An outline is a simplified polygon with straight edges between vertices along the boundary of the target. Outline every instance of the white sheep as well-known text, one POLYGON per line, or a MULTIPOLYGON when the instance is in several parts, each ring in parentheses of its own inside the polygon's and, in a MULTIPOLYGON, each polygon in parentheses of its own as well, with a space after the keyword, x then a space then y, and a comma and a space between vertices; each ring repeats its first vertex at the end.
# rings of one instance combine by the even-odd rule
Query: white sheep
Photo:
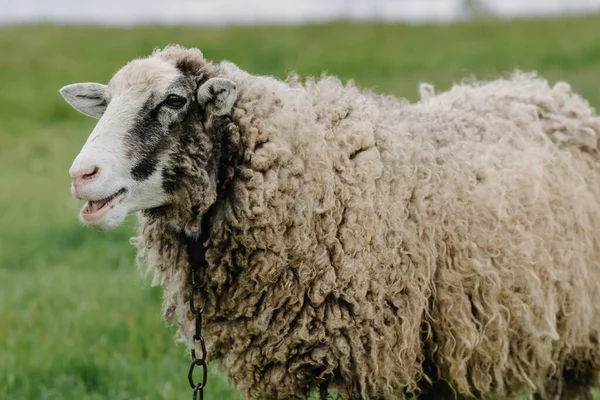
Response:
POLYGON ((450 90, 436 95, 430 86, 422 86, 423 100, 413 103, 368 92, 329 76, 304 82, 293 76, 286 81, 248 74, 230 63, 212 64, 197 50, 171 46, 130 63, 117 72, 108 85, 85 83, 68 85, 60 91, 73 108, 100 120, 70 169, 73 195, 87 201, 81 212, 82 221, 99 229, 115 229, 131 211, 140 211, 139 255, 165 293, 164 317, 178 317, 180 337, 193 348, 194 318, 189 308, 190 269, 186 243, 202 238, 206 291, 203 330, 210 361, 216 359, 245 398, 282 399, 303 398, 318 384, 338 388, 347 398, 394 399, 414 394, 427 398, 461 396, 511 396, 523 390, 533 390, 538 398, 590 398, 590 388, 597 385, 600 315, 600 169, 597 140, 600 122, 593 109, 564 82, 551 87, 542 78, 522 73, 489 82, 456 85, 450 90))

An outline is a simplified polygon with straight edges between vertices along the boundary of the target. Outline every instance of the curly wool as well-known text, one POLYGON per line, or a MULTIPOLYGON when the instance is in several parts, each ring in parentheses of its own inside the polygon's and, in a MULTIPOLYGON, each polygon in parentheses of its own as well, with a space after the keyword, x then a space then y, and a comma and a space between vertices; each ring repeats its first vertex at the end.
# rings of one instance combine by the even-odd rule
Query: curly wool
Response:
MULTIPOLYGON (((439 380, 463 396, 512 395, 523 389, 533 389, 545 397, 547 384, 570 369, 585 376, 599 371, 598 334, 600 327, 600 193, 597 137, 600 132, 600 120, 591 107, 564 82, 553 86, 531 74, 516 73, 508 78, 487 82, 457 84, 447 92, 436 95, 431 87, 422 87, 423 99, 416 104, 364 91, 330 76, 301 82, 295 75, 284 81, 249 74, 228 63, 213 65, 201 59, 213 73, 235 81, 239 94, 231 119, 220 124, 242 156, 226 196, 218 202, 206 246, 208 296, 203 325, 210 360, 217 360, 246 399, 302 399, 319 383, 330 382, 353 398, 401 398, 439 380)), ((189 267, 181 230, 193 223, 189 211, 140 215, 139 255, 165 292, 164 315, 167 320, 177 316, 181 338, 192 347, 193 318, 188 305, 189 267)), ((181 148, 190 188, 172 207, 191 207, 194 202, 194 159, 181 148)))

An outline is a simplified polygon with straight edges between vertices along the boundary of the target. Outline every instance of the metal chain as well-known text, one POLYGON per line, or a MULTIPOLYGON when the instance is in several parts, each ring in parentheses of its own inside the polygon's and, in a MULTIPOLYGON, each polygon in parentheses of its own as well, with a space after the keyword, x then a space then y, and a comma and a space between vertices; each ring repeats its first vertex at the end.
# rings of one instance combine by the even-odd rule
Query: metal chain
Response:
POLYGON ((188 243, 189 249, 190 275, 190 309, 195 318, 195 332, 193 337, 194 345, 191 351, 191 362, 188 374, 188 380, 190 385, 193 390, 193 400, 203 400, 203 390, 206 385, 208 368, 206 362, 206 350, 205 341, 202 335, 202 316, 206 303, 206 297, 205 262, 198 263, 194 256, 195 252, 194 245, 198 244, 191 241, 188 243), (201 368, 202 380, 196 383, 194 381, 193 374, 196 367, 201 368), (202 301, 201 305, 197 308, 195 302, 196 293, 202 301), (200 353, 197 358, 195 349, 198 341, 200 345, 200 353))
MULTIPOLYGON (((189 236, 185 236, 187 240, 189 264, 190 264, 190 287, 189 300, 190 310, 195 319, 195 332, 193 336, 193 344, 191 352, 191 362, 188 374, 188 380, 193 392, 193 400, 203 400, 203 390, 206 386, 208 369, 206 361, 207 354, 205 341, 202 335, 202 317, 207 302, 206 283, 206 249, 203 244, 208 239, 210 222, 217 208, 218 201, 210 206, 203 215, 201 223, 201 233, 199 238, 193 239, 189 236), (193 374, 196 367, 201 368, 202 380, 196 383, 193 378, 193 374), (195 302, 196 294, 201 300, 201 305, 197 309, 195 302), (196 347, 198 343, 200 346, 200 355, 196 358, 196 347)), ((235 174, 235 168, 231 165, 234 159, 232 154, 225 160, 221 160, 224 164, 221 168, 225 175, 217 174, 219 177, 217 185, 218 187, 217 200, 221 199, 225 194, 229 183, 235 174)))

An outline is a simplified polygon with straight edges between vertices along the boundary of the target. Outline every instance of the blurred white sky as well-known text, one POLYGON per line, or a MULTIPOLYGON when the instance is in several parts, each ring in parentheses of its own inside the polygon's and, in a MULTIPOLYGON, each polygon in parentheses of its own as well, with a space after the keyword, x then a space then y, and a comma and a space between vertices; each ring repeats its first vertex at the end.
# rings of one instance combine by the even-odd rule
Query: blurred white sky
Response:
MULTIPOLYGON (((141 23, 184 24, 211 24, 294 23, 329 20, 335 18, 358 19, 374 19, 392 21, 450 21, 464 16, 463 7, 465 0, 103 0, 99 1, 73 0, 0 0, 0 22, 24 22, 47 21, 73 23, 130 24, 141 23)), ((506 17, 517 16, 600 11, 600 0, 480 0, 493 12, 506 17)))

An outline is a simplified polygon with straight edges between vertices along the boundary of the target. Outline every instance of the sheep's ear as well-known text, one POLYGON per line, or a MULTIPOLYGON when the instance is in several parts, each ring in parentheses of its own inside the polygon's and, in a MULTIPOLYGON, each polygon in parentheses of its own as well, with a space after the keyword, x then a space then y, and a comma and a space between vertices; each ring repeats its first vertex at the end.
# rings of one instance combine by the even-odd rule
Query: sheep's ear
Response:
POLYGON ((237 91, 236 84, 231 80, 223 78, 211 78, 198 88, 197 95, 198 103, 214 115, 219 116, 228 114, 232 109, 237 97, 237 91))
POLYGON ((60 89, 60 93, 71 106, 78 111, 88 116, 98 119, 102 116, 107 107, 106 94, 107 86, 99 83, 75 83, 63 87, 60 89))

